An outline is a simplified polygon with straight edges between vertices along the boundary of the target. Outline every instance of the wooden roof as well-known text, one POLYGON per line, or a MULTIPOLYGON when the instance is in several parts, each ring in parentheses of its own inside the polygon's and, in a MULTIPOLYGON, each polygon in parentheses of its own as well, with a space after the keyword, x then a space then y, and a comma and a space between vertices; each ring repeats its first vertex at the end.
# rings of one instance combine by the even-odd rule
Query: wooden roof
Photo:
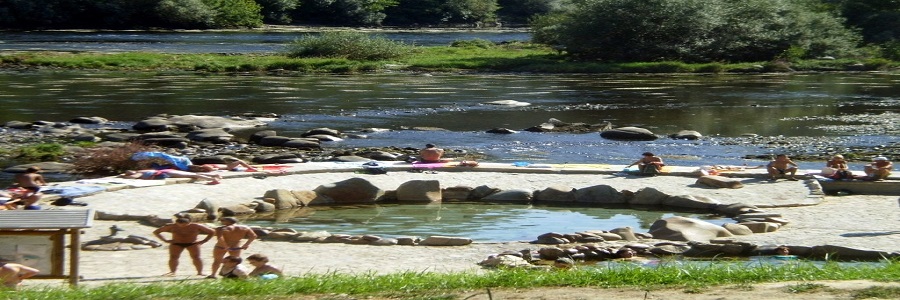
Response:
POLYGON ((88 228, 92 226, 92 222, 94 218, 94 209, 80 209, 78 210, 10 210, 0 211, 0 229, 5 230, 16 229, 61 229, 88 228))

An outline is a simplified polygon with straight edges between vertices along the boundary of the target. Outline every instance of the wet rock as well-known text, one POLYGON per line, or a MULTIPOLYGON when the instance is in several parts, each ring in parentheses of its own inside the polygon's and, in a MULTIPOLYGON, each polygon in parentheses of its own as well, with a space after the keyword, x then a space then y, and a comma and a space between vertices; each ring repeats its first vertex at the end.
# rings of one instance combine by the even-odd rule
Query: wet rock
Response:
POLYGON ((690 130, 682 130, 678 132, 673 134, 668 135, 670 138, 675 139, 696 140, 702 138, 702 134, 696 131, 690 130))
POLYGON ((506 128, 492 128, 494 129, 487 130, 486 133, 499 134, 512 134, 517 133, 517 131, 506 128))
POLYGON ((504 190, 487 196, 481 199, 481 201, 490 202, 500 202, 523 203, 530 203, 533 198, 533 192, 526 190, 515 189, 513 190, 504 190))
POLYGON ((109 123, 108 119, 96 116, 92 117, 77 117, 70 120, 69 121, 70 123, 79 124, 102 124, 109 123))
POLYGON ((628 140, 645 141, 656 140, 658 137, 650 131, 646 129, 642 128, 634 127, 621 127, 603 131, 600 133, 601 137, 608 139, 615 140, 628 140))
POLYGON ((608 231, 611 233, 613 233, 619 236, 623 239, 627 241, 636 241, 638 240, 637 236, 635 236, 633 229, 630 227, 621 227, 623 228, 618 228, 608 231))
POLYGON ((265 136, 261 138, 260 137, 258 144, 261 146, 268 146, 270 147, 281 146, 289 141, 290 141, 294 138, 282 136, 265 136))

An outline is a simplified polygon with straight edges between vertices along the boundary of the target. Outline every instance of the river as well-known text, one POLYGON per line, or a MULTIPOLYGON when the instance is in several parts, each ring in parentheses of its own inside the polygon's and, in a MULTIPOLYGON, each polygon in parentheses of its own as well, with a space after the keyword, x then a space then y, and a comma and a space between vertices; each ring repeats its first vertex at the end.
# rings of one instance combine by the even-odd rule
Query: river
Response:
MULTIPOLYGON (((246 113, 275 113, 283 116, 269 126, 281 135, 294 136, 312 128, 329 127, 349 132, 369 128, 385 128, 391 131, 367 134, 368 138, 329 143, 326 147, 418 147, 431 142, 453 151, 480 153, 486 160, 568 163, 630 163, 645 151, 656 152, 672 164, 759 164, 763 161, 755 157, 783 152, 801 154, 818 152, 827 147, 837 152, 853 149, 896 149, 900 138, 900 73, 808 73, 695 75, 578 74, 552 75, 518 74, 393 73, 331 76, 312 75, 282 76, 200 75, 187 72, 146 72, 44 71, 0 71, 0 121, 65 121, 78 116, 99 116, 116 121, 111 126, 126 128, 138 120, 157 114, 187 114, 228 115, 246 113), (598 123, 610 122, 615 126, 640 126, 662 136, 682 130, 697 130, 706 137, 696 142, 664 138, 647 142, 626 142, 601 139, 598 134, 577 134, 521 132, 509 135, 488 134, 484 131, 499 127, 519 130, 545 122, 552 118, 568 122, 598 123), (515 100, 529 105, 512 107, 483 104, 495 100, 515 100), (749 142, 741 137, 752 134, 770 138, 749 142), (439 127, 445 131, 407 130, 411 127, 439 127), (781 142, 779 138, 801 138, 800 142, 781 142)), ((54 50, 127 51, 202 52, 209 51, 244 53, 274 51, 300 34, 295 32, 63 32, 2 33, 0 50, 54 50)), ((462 39, 481 38, 497 41, 528 40, 527 32, 387 32, 393 39, 418 44, 440 44, 462 39)))

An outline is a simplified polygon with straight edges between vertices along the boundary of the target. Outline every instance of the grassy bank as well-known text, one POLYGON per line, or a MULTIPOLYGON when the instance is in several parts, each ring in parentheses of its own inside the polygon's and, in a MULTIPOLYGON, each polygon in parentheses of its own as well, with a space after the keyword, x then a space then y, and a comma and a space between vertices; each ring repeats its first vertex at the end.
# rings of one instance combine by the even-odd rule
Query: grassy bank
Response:
MULTIPOLYGON (((406 273, 387 275, 344 275, 340 274, 310 275, 267 281, 236 281, 230 280, 148 284, 112 284, 94 288, 67 289, 63 288, 21 290, 14 298, 28 299, 287 299, 303 295, 323 295, 344 294, 360 298, 371 297, 408 298, 411 294, 416 299, 461 299, 475 291, 496 288, 580 287, 603 288, 630 287, 644 290, 679 289, 689 293, 701 293, 712 286, 733 285, 744 286, 757 283, 784 281, 851 280, 868 280, 894 282, 900 277, 900 262, 892 261, 882 265, 849 267, 831 263, 819 266, 806 262, 791 264, 748 267, 741 264, 714 264, 699 266, 662 263, 656 268, 628 267, 608 269, 540 270, 505 270, 481 274, 406 273)), ((880 288, 868 292, 881 299, 900 298, 900 289, 880 288)), ((814 284, 795 286, 798 291, 815 288, 814 284)))
POLYGON ((184 71, 218 73, 248 72, 269 73, 340 74, 374 72, 391 70, 436 72, 455 71, 558 73, 700 73, 814 71, 857 71, 888 70, 900 68, 900 63, 881 59, 864 59, 812 60, 795 62, 724 63, 693 64, 678 62, 610 63, 574 60, 546 46, 516 43, 486 47, 468 46, 453 47, 449 46, 419 47, 411 54, 399 59, 387 61, 362 61, 337 58, 290 58, 284 54, 177 54, 146 52, 108 53, 78 52, 28 52, 0 53, 0 69, 24 69, 39 68, 128 71, 184 71))

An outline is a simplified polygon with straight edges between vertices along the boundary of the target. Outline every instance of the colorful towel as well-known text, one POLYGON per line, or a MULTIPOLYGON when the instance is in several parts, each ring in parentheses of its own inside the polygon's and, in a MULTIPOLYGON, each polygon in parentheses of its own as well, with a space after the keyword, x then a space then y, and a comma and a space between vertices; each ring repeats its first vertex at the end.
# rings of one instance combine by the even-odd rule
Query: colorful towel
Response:
POLYGON ((446 166, 447 164, 446 162, 430 163, 415 162, 411 164, 414 169, 429 169, 440 168, 446 166))
POLYGON ((256 169, 260 169, 264 171, 286 171, 286 170, 291 168, 291 166, 285 165, 264 165, 256 169))

